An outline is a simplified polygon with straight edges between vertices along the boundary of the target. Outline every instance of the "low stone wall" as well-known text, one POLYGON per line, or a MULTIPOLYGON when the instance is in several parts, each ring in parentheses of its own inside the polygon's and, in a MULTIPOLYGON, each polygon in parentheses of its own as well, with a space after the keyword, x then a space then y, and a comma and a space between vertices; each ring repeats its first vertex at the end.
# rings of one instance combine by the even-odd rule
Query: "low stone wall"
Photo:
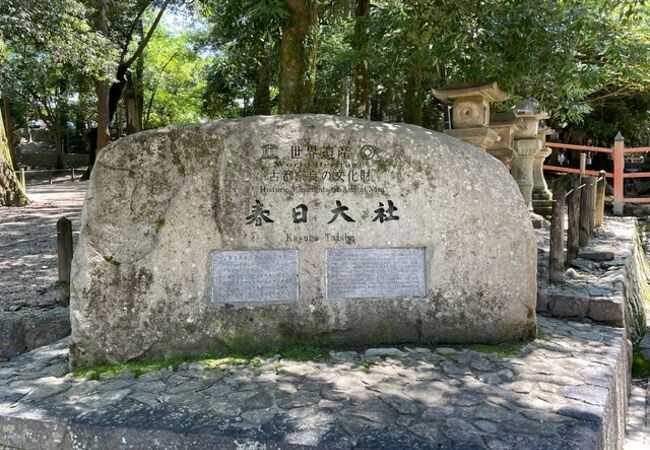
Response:
POLYGON ((644 259, 644 254, 635 217, 607 217, 602 228, 598 232, 580 252, 579 257, 572 264, 572 268, 565 272, 565 283, 553 284, 548 283, 548 232, 544 230, 537 230, 539 253, 539 278, 537 312, 559 317, 569 317, 586 318, 609 325, 626 328, 629 337, 632 342, 636 342, 645 334, 646 319, 643 305, 643 301, 650 301, 650 290, 648 283, 650 273, 644 259))

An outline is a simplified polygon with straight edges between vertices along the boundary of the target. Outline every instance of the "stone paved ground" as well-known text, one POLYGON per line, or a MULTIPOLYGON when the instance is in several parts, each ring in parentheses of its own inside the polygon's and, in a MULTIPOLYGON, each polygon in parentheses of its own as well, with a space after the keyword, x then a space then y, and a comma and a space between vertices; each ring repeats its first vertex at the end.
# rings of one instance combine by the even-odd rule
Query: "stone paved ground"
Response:
MULTIPOLYGON (((641 379, 639 380, 633 380, 629 404, 628 418, 626 430, 625 450, 645 450, 650 448, 650 379, 641 379)), ((646 335, 638 345, 643 355, 646 359, 650 360, 650 325, 646 331, 646 335)), ((650 262, 650 232, 643 232, 642 238, 646 254, 646 261, 650 262)), ((650 318, 650 305, 646 305, 646 315, 650 318)), ((647 228, 647 223, 648 217, 642 222, 647 228)))
POLYGON ((275 357, 244 366, 228 365, 207 369, 200 363, 185 364, 177 371, 164 369, 146 373, 137 378, 128 373, 98 380, 64 375, 67 353, 65 340, 16 357, 0 368, 0 444, 22 448, 310 448, 317 445, 321 448, 462 449, 570 449, 613 448, 623 444, 615 439, 626 385, 620 383, 628 369, 624 331, 595 324, 540 318, 541 338, 507 356, 469 349, 444 347, 430 348, 371 349, 365 352, 334 352, 330 361, 302 362, 275 357))
POLYGON ((56 223, 59 218, 65 216, 73 220, 73 230, 78 232, 81 207, 84 199, 87 182, 68 182, 28 186, 31 204, 21 208, 1 208, 0 213, 0 310, 18 310, 24 307, 49 306, 56 303, 55 289, 51 289, 57 278, 56 239, 56 223))
MULTIPOLYGON (((633 380, 629 404, 629 409, 626 430, 625 450, 645 450, 650 449, 650 379, 639 379, 633 380)), ((650 360, 650 327, 645 336, 639 345, 640 351, 646 359, 650 360)))
POLYGON ((0 358, 5 358, 17 353, 60 338, 70 332, 67 308, 57 307, 58 300, 56 282, 58 276, 56 250, 56 221, 64 215, 72 220, 73 230, 79 232, 80 212, 88 182, 54 180, 54 184, 28 184, 28 194, 32 203, 24 208, 0 208, 0 358))

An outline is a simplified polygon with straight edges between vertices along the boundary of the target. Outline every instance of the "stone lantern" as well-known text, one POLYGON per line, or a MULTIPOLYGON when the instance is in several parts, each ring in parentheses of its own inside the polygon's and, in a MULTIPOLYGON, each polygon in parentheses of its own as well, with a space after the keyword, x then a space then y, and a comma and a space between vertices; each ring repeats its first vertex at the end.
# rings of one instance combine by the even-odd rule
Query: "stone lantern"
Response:
POLYGON ((534 183, 533 178, 533 163, 535 156, 542 148, 542 143, 538 138, 538 129, 540 121, 549 117, 547 113, 543 112, 534 112, 529 100, 527 104, 517 110, 517 117, 521 120, 522 126, 514 131, 514 148, 518 155, 512 163, 511 173, 519 186, 521 192, 525 202, 529 209, 532 209, 532 195, 534 183))
POLYGON ((516 158, 516 153, 513 148, 514 144, 514 136, 515 130, 519 127, 521 122, 513 112, 505 111, 507 112, 500 112, 492 113, 490 117, 490 128, 498 134, 500 139, 494 143, 486 151, 498 159, 510 170, 513 159, 516 158))
POLYGON ((538 138, 541 143, 541 149, 534 155, 533 162, 533 181, 532 204, 534 212, 543 216, 550 216, 552 211, 552 194, 549 190, 544 176, 543 167, 544 160, 551 154, 552 150, 546 146, 546 137, 556 132, 548 126, 538 131, 538 138))
POLYGON ((443 131, 450 135, 487 150, 499 139, 499 135, 493 130, 489 128, 490 110, 490 102, 506 100, 507 96, 498 87, 496 83, 477 86, 451 87, 433 90, 433 95, 443 102, 452 104, 452 129, 443 131))

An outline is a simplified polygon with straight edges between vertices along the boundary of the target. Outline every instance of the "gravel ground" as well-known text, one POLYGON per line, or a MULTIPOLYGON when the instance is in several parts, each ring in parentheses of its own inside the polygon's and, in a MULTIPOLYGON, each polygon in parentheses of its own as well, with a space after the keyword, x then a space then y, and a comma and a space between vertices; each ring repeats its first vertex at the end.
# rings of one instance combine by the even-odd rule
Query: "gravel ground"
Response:
POLYGON ((78 234, 81 210, 88 182, 71 181, 66 176, 55 180, 52 185, 46 183, 28 185, 28 195, 32 203, 25 207, 0 209, 0 311, 17 311, 28 307, 45 308, 55 305, 57 301, 55 285, 57 278, 56 235, 56 223, 59 218, 65 216, 72 220, 74 236, 78 234))

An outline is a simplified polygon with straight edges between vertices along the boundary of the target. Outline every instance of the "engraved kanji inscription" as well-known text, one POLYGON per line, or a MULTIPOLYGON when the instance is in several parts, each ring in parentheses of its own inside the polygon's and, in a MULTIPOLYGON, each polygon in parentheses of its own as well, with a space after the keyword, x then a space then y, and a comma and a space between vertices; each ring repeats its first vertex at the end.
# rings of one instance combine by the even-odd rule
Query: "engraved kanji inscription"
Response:
POLYGON ((336 208, 332 209, 331 211, 334 215, 328 223, 329 224, 334 222, 340 215, 343 219, 348 222, 355 222, 355 220, 346 213, 349 209, 348 207, 344 205, 338 200, 336 200, 336 208))
POLYGON ((251 212, 246 218, 246 224, 253 224, 256 226, 261 226, 264 222, 271 223, 274 221, 269 217, 270 212, 268 209, 264 209, 264 205, 258 200, 256 200, 256 204, 252 206, 251 212))
POLYGON ((307 222, 307 218, 308 208, 305 204, 301 204, 292 209, 293 224, 294 223, 305 223, 307 222))
POLYGON ((373 222, 376 221, 383 223, 384 221, 399 220, 399 216, 393 214, 398 208, 394 204, 392 200, 387 200, 388 208, 386 209, 383 203, 379 201, 379 208, 373 212, 377 215, 373 218, 373 222))

